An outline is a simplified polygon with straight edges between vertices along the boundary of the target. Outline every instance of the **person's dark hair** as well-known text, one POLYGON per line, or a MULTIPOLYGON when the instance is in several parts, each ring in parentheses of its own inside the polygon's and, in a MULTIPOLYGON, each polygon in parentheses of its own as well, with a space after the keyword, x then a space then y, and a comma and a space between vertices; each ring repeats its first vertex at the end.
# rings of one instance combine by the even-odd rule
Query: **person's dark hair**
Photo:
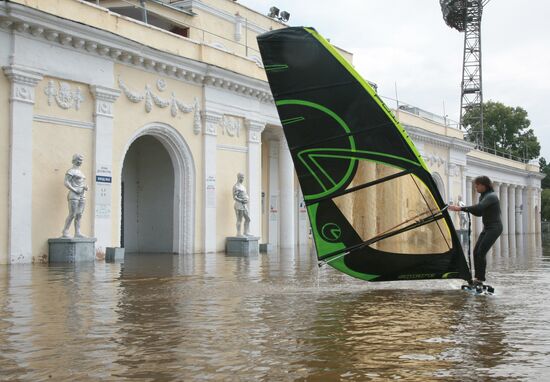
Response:
POLYGON ((489 177, 485 176, 479 176, 474 179, 474 183, 477 184, 484 185, 488 191, 494 191, 492 182, 491 181, 489 177))

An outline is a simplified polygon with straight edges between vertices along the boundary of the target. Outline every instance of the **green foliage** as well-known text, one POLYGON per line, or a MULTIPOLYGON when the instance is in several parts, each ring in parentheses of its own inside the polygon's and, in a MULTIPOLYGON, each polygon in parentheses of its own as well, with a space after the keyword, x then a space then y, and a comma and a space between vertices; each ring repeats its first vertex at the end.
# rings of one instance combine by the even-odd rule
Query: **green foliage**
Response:
MULTIPOLYGON (((484 119, 483 141, 486 148, 495 149, 502 154, 529 160, 536 158, 540 155, 540 144, 532 128, 529 128, 530 124, 527 113, 522 107, 509 107, 499 102, 489 101, 483 104, 484 112, 483 111, 484 119)), ((478 141, 481 131, 479 113, 479 108, 472 108, 463 116, 463 125, 468 126, 467 133, 468 131, 467 139, 473 142, 478 141)))
POLYGON ((550 189, 544 189, 542 190, 541 201, 541 218, 544 220, 550 220, 550 189))
POLYGON ((542 156, 539 160, 540 171, 547 176, 541 181, 541 188, 546 189, 550 189, 550 165, 545 161, 547 160, 543 157, 542 156))

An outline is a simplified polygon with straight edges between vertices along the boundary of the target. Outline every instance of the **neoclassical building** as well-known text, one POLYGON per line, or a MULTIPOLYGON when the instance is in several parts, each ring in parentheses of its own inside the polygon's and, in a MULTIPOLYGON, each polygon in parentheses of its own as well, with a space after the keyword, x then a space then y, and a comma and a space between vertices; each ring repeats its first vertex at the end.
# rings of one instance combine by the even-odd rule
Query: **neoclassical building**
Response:
MULTIPOLYGON (((251 232, 261 237, 261 242, 276 247, 290 247, 309 243, 309 224, 288 150, 258 52, 256 35, 286 25, 230 0, 189 0, 173 1, 105 0, 95 1, 67 0, 15 0, 0 2, 0 103, 3 111, 0 118, 0 264, 47 261, 47 239, 60 236, 67 210, 66 191, 63 182, 74 152, 84 155, 83 169, 89 189, 81 231, 97 238, 96 248, 99 253, 111 246, 124 246, 127 252, 205 253, 223 251, 226 237, 236 233, 231 189, 242 171, 250 197, 251 232)), ((486 154, 463 140, 462 132, 451 128, 415 108, 404 108, 395 111, 429 164, 446 200, 456 202, 459 195, 468 203, 476 201, 471 182, 474 177, 483 173, 494 179, 502 201, 507 233, 540 233, 540 174, 537 164, 526 164, 486 154)), ((340 51, 351 62, 351 53, 340 51)))

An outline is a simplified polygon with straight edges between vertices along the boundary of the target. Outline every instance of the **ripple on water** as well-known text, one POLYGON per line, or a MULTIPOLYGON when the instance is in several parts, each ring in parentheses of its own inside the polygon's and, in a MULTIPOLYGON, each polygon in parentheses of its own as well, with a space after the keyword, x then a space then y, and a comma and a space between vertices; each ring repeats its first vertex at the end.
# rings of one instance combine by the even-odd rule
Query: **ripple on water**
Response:
POLYGON ((375 284, 352 279, 328 267, 319 270, 314 256, 306 251, 271 253, 249 258, 214 255, 173 256, 159 255, 126 257, 124 265, 100 263, 73 267, 22 266, 0 269, 0 380, 143 380, 148 381, 183 380, 273 381, 302 380, 365 380, 456 381, 471 380, 502 381, 543 380, 550 371, 550 310, 546 308, 550 292, 550 245, 543 249, 493 255, 489 257, 490 280, 498 290, 495 296, 473 296, 459 290, 461 281, 419 281, 375 284))

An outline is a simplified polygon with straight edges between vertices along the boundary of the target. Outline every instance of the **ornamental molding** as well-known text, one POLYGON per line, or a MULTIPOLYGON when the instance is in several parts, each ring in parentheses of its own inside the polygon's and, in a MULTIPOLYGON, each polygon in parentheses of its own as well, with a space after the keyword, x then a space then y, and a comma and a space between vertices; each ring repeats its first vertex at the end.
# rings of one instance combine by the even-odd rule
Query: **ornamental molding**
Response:
POLYGON ((240 137, 240 132, 242 128, 242 122, 240 118, 232 116, 224 115, 223 116, 220 121, 219 126, 221 129, 222 135, 227 135, 231 137, 240 137))
POLYGON ((90 90, 96 100, 95 105, 95 112, 94 112, 96 116, 102 116, 112 118, 113 116, 113 103, 117 100, 120 95, 120 90, 114 89, 108 87, 96 85, 90 86, 90 90))
POLYGON ((219 144, 216 146, 218 150, 231 151, 231 152, 248 153, 248 149, 247 147, 231 145, 219 144))
POLYGON ((42 80, 43 76, 42 72, 16 65, 3 66, 4 73, 12 84, 11 89, 10 100, 34 105, 34 89, 38 83, 42 80))
MULTIPOLYGON (((7 3, 3 7, 0 2, 0 29, 15 32, 37 41, 44 40, 48 45, 57 44, 63 48, 80 52, 84 54, 96 55, 104 59, 134 67, 195 85, 205 85, 218 87, 224 90, 255 99, 263 103, 273 104, 274 102, 267 82, 236 73, 208 64, 154 49, 106 31, 101 30, 69 20, 61 19, 55 16, 15 3, 7 3)), ((241 57, 254 61, 256 59, 241 57)), ((197 41, 189 40, 199 45, 197 41)))
POLYGON ((467 154, 475 148, 475 144, 463 140, 455 137, 450 137, 434 133, 414 126, 408 125, 403 125, 405 129, 413 141, 420 141, 432 144, 436 146, 452 149, 459 152, 467 154))
POLYGON ((222 119, 222 115, 219 113, 211 111, 205 111, 204 114, 204 120, 205 124, 204 135, 216 136, 217 134, 217 129, 222 119))
POLYGON ((28 85, 24 85, 14 82, 12 86, 12 95, 9 99, 30 104, 34 104, 34 87, 28 85))
POLYGON ((73 108, 78 111, 80 107, 81 103, 85 101, 85 99, 80 89, 78 86, 73 90, 70 84, 66 82, 62 81, 57 81, 57 87, 54 81, 50 79, 47 86, 44 89, 44 93, 46 94, 48 101, 48 105, 51 106, 54 100, 60 108, 67 110, 73 108))
POLYGON ((452 163, 448 163, 447 170, 447 174, 450 176, 455 177, 460 176, 460 169, 459 165, 452 163))
POLYGON ((425 162, 429 164, 432 168, 435 165, 440 166, 445 164, 446 160, 436 154, 424 154, 422 156, 425 162))
POLYGON ((98 101, 102 101, 106 102, 113 103, 117 100, 120 95, 120 90, 107 87, 98 85, 90 85, 90 90, 97 102, 98 101))
POLYGON ((45 115, 36 115, 32 116, 34 121, 44 123, 49 123, 55 125, 62 125, 72 127, 88 129, 95 129, 95 124, 91 122, 87 122, 61 118, 45 115))
POLYGON ((261 141, 261 136, 266 126, 265 122, 256 121, 254 120, 246 119, 245 124, 248 130, 248 142, 251 143, 260 143, 261 141))
MULTIPOLYGON (((481 159, 475 157, 467 156, 467 162, 466 167, 471 170, 476 170, 467 176, 474 178, 478 175, 484 174, 488 170, 495 171, 501 176, 507 175, 508 176, 518 176, 523 180, 531 175, 531 172, 506 165, 501 163, 491 162, 481 159)), ((500 182, 504 184, 508 182, 506 182, 500 182)))
POLYGON ((5 75, 10 81, 12 83, 10 99, 24 103, 34 104, 35 90, 36 85, 42 80, 43 74, 36 70, 16 65, 11 65, 9 66, 4 66, 3 69, 5 75))
POLYGON ((24 67, 19 65, 10 65, 8 66, 4 66, 3 69, 4 73, 9 80, 13 83, 35 87, 43 78, 43 73, 35 69, 29 68, 24 67))
POLYGON ((170 107, 170 112, 172 117, 177 117, 179 113, 189 113, 194 112, 193 126, 193 130, 197 135, 200 131, 200 109, 198 100, 195 96, 193 105, 185 104, 177 98, 173 91, 169 99, 162 98, 154 93, 151 85, 147 84, 146 83, 144 93, 133 91, 128 87, 119 75, 118 81, 118 85, 128 100, 133 103, 140 103, 144 100, 144 106, 147 113, 151 112, 154 106, 161 108, 165 108, 170 107))

